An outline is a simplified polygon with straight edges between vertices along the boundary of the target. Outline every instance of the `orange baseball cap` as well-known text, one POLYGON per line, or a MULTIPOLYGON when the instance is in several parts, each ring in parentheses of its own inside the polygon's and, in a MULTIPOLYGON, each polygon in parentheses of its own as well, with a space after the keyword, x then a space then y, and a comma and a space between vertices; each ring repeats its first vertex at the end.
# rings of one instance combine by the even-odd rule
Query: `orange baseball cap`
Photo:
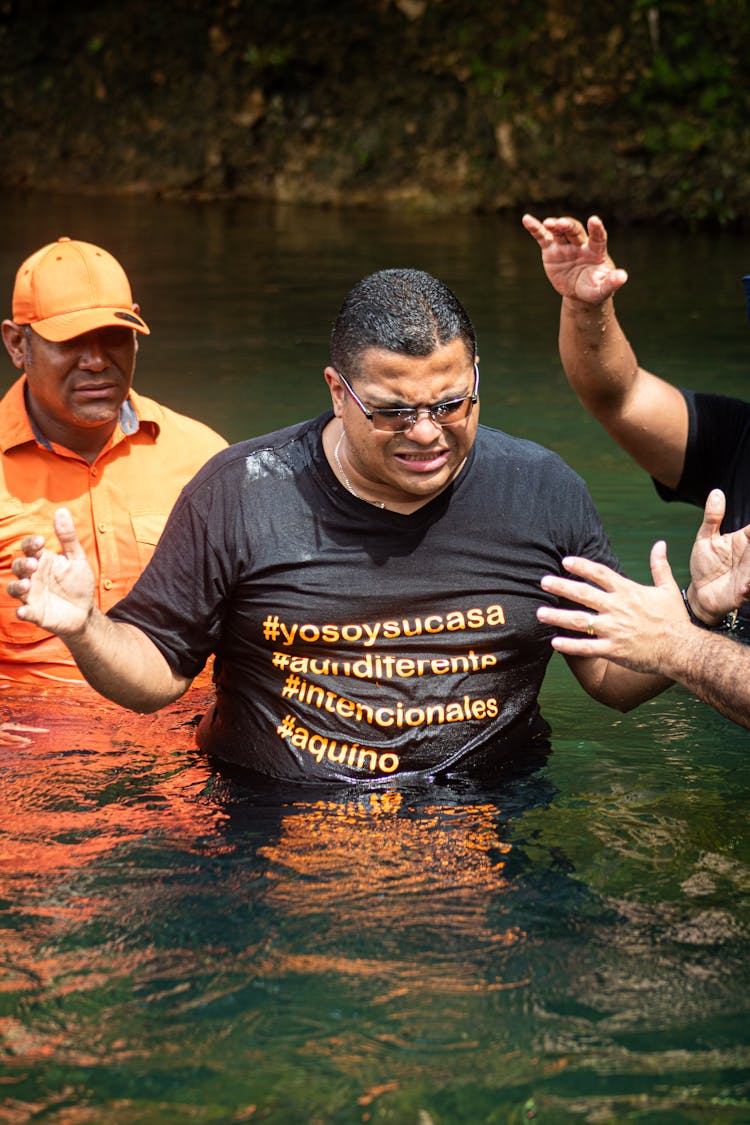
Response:
POLYGON ((133 302, 130 284, 123 268, 113 256, 101 248, 89 243, 63 237, 33 253, 20 267, 16 276, 12 302, 12 316, 15 323, 21 325, 29 324, 42 337, 53 342, 61 342, 95 329, 111 326, 129 327, 140 333, 149 334, 150 330, 143 320, 132 308, 133 302))

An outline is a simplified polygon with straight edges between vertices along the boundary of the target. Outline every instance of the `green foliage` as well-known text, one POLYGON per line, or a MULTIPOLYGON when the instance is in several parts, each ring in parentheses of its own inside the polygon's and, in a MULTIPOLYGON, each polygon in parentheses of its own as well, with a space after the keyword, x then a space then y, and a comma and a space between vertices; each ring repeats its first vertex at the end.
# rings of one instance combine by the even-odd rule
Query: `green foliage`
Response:
POLYGON ((242 57, 244 61, 257 70, 284 68, 294 55, 293 49, 289 46, 270 45, 262 46, 251 44, 246 49, 242 57))
POLYGON ((219 193, 343 205, 408 206, 444 210, 596 205, 612 218, 740 225, 750 214, 750 0, 613 0, 605 6, 585 0, 505 0, 366 0, 354 6, 341 0, 253 0, 187 0, 177 8, 134 0, 60 1, 54 14, 30 0, 16 0, 0 8, 0 107, 6 127, 1 186, 50 183, 63 190, 140 190, 206 197, 219 193), (106 134, 109 183, 101 182, 96 150, 106 134))

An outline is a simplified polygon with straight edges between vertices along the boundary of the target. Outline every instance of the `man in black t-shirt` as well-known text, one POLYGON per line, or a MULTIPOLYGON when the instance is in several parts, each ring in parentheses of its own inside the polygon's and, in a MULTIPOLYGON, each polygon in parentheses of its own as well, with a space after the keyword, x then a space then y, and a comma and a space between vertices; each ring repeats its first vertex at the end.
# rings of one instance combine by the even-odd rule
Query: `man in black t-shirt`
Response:
MULTIPOLYGON (((333 409, 317 419, 235 445, 211 460, 182 493, 150 564, 134 590, 105 617, 92 606, 89 571, 67 512, 59 512, 56 526, 64 555, 54 555, 32 536, 8 590, 23 602, 19 615, 63 636, 89 683, 112 700, 138 711, 154 711, 180 696, 213 652, 217 700, 199 727, 198 743, 213 756, 280 780, 382 784, 435 776, 490 775, 505 761, 529 753, 549 733, 536 702, 551 650, 552 627, 536 616, 540 604, 553 609, 558 599, 540 587, 544 575, 563 576, 565 556, 576 555, 610 568, 617 567, 598 515, 581 479, 548 449, 478 425, 479 368, 474 327, 454 294, 430 275, 414 270, 383 270, 364 279, 350 292, 333 326, 330 364, 325 370, 333 409)), ((565 657, 584 690, 600 701, 624 711, 669 686, 668 678, 634 671, 602 657, 565 657)), ((570 611, 586 622, 593 631, 593 615, 570 611)))
MULTIPOLYGON (((613 296, 627 281, 627 271, 617 268, 607 252, 607 232, 600 218, 590 217, 586 226, 572 217, 537 219, 527 213, 522 223, 540 246, 544 268, 550 283, 562 297, 559 336, 560 356, 568 380, 584 406, 632 458, 652 476, 659 495, 667 501, 680 500, 703 508, 712 489, 722 490, 723 500, 711 505, 712 535, 735 531, 750 523, 750 403, 727 397, 681 390, 641 367, 616 317, 613 296)), ((707 626, 721 625, 723 613, 700 598, 691 584, 685 598, 694 617, 707 626)), ((750 642, 750 606, 740 609, 735 635, 750 642)))

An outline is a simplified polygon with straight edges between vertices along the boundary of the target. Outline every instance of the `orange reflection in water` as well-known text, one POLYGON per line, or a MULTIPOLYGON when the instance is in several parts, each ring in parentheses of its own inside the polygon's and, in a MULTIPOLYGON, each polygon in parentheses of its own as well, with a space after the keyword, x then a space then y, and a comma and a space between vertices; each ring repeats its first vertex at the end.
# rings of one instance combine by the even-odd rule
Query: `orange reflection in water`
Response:
POLYGON ((193 687, 182 700, 155 715, 137 715, 111 704, 87 689, 46 688, 31 695, 27 686, 3 684, 0 694, 0 729, 14 738, 0 750, 0 774, 2 778, 3 814, 0 824, 0 897, 23 905, 23 911, 61 920, 73 912, 77 921, 96 911, 97 903, 78 894, 73 902, 53 894, 54 885, 108 852, 148 835, 182 835, 188 840, 213 831, 226 815, 217 805, 196 800, 211 778, 211 771, 194 750, 194 719, 206 707, 208 684, 193 687))
POLYGON ((9 1056, 30 1062, 73 1057, 80 1066, 95 1061, 98 1030, 88 1025, 78 1036, 77 1025, 86 1021, 72 1011, 60 1018, 60 1007, 71 993, 98 994, 135 970, 143 954, 101 949, 94 958, 90 948, 64 947, 65 935, 87 923, 112 918, 112 890, 91 876, 97 861, 146 836, 181 836, 188 842, 215 831, 225 814, 213 804, 197 799, 212 773, 193 752, 193 718, 207 703, 208 684, 198 685, 183 700, 155 716, 136 715, 109 703, 87 688, 34 687, 0 684, 0 775, 4 810, 0 819, 0 955, 3 964, 0 992, 5 998, 0 1037, 9 1056))
MULTIPOLYGON (((520 927, 504 923, 510 912, 502 902, 515 889, 505 872, 510 849, 501 808, 491 802, 430 795, 416 800, 398 790, 323 800, 299 800, 265 809, 261 830, 251 801, 217 799, 213 770, 194 749, 194 722, 208 701, 206 685, 197 685, 180 702, 154 716, 136 716, 94 697, 0 691, 0 719, 29 742, 2 750, 4 814, 0 827, 0 895, 9 905, 2 939, 6 993, 60 1001, 70 992, 106 992, 116 979, 171 980, 177 993, 190 973, 215 977, 230 993, 250 979, 272 982, 299 977, 340 987, 349 982, 384 1019, 371 1038, 385 1048, 403 1043, 407 1032, 435 1036, 426 1000, 442 996, 461 1027, 472 998, 529 984, 505 971, 505 955, 527 939, 520 927), (148 926, 137 948, 106 944, 108 936, 148 917, 153 930, 181 915, 183 883, 158 877, 189 860, 194 855, 237 853, 237 863, 211 869, 210 880, 196 884, 202 909, 248 910, 247 948, 235 948, 228 963, 224 948, 168 949, 158 956, 148 944, 148 926), (128 846, 147 837, 146 846, 164 844, 149 878, 150 861, 130 872, 128 846), (63 938, 89 921, 101 926, 103 940, 94 957, 85 935, 69 944, 63 938)), ((97 1029, 76 1033, 76 1017, 68 1017, 65 1034, 52 1022, 27 1020, 20 1011, 0 1021, 0 1031, 25 1059, 79 1055, 97 1029)), ((343 1033, 347 1049, 321 1027, 301 1049, 310 1055, 336 1053, 340 1066, 349 1052, 354 1066, 367 1054, 367 1041, 355 1027, 343 1033)), ((447 1025, 444 1034, 455 1047, 471 1046, 447 1025)))
POLYGON ((374 1000, 382 1003, 417 986, 443 994, 506 989, 525 982, 487 978, 488 963, 496 961, 492 953, 522 941, 525 935, 518 927, 495 924, 488 914, 488 902, 513 891, 503 872, 512 846, 499 837, 497 805, 477 803, 450 805, 410 804, 399 791, 363 795, 359 800, 340 802, 322 801, 299 807, 282 821, 278 841, 258 849, 269 864, 266 900, 282 912, 309 923, 309 931, 322 935, 312 951, 275 951, 273 972, 327 973, 378 980, 387 986, 374 1000))

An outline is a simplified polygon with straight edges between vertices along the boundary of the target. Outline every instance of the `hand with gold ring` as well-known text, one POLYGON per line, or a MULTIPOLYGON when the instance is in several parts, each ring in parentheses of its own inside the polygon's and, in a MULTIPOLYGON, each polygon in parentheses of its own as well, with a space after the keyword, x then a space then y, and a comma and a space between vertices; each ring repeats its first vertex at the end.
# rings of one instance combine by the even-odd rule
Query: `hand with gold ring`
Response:
POLYGON ((551 643, 556 650, 568 656, 603 656, 634 671, 660 673, 660 650, 669 631, 695 628, 689 621, 680 590, 672 575, 667 558, 665 542, 661 541, 652 548, 650 565, 655 586, 640 585, 604 565, 582 557, 564 558, 563 565, 572 577, 548 575, 540 581, 544 591, 569 602, 575 602, 589 611, 544 605, 537 610, 537 618, 546 624, 581 636, 560 634, 553 637, 551 643))

